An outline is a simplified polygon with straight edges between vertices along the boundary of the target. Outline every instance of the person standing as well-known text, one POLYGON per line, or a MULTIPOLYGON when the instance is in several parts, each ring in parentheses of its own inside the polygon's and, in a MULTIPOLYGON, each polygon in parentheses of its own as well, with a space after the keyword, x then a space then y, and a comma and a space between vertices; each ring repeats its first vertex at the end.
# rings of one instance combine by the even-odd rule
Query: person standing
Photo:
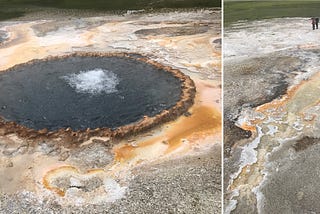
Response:
POLYGON ((315 21, 316 29, 318 29, 319 18, 315 18, 315 21))
POLYGON ((312 17, 311 20, 313 30, 315 30, 315 27, 316 21, 314 17, 312 17))

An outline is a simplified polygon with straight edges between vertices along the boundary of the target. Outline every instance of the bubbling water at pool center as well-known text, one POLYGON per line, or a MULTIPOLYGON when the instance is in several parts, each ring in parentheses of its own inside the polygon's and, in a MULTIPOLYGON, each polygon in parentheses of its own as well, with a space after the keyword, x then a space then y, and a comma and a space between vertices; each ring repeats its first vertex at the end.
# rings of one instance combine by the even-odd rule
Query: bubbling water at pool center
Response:
POLYGON ((90 133, 87 137, 95 135, 104 136, 119 137, 144 130, 173 119, 185 112, 192 105, 195 92, 195 87, 191 79, 178 70, 167 67, 136 54, 77 53, 71 55, 47 58, 42 60, 35 60, 15 66, 0 74, 0 112, 1 118, 0 125, 10 131, 14 129, 24 137, 38 134, 47 136, 65 134, 79 138, 79 133, 90 133))
POLYGON ((63 76, 62 79, 66 80, 70 86, 74 88, 78 93, 88 93, 94 95, 98 95, 102 93, 104 93, 108 94, 117 92, 116 86, 119 84, 119 80, 116 74, 115 74, 111 71, 106 70, 98 68, 94 68, 96 69, 85 71, 80 71, 80 73, 73 73, 66 76, 63 76))

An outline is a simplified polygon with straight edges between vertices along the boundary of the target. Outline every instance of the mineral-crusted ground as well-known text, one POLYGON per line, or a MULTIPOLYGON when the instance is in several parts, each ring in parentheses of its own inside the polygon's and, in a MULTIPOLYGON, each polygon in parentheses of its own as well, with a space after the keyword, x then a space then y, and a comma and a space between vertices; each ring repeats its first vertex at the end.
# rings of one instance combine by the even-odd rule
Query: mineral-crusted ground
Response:
POLYGON ((249 22, 236 22, 225 30, 225 78, 224 93, 225 119, 231 128, 225 128, 225 148, 224 173, 225 213, 316 213, 320 211, 317 205, 318 198, 315 192, 319 191, 318 185, 314 175, 319 174, 319 169, 313 164, 319 159, 313 155, 318 151, 319 133, 319 73, 320 67, 319 60, 320 48, 317 42, 319 38, 318 31, 313 31, 306 18, 281 18, 249 22))
POLYGON ((117 16, 99 14, 97 17, 77 18, 55 12, 30 14, 17 20, 0 22, 0 29, 8 37, 0 43, 0 72, 17 65, 35 59, 42 59, 52 56, 61 56, 79 52, 92 52, 115 53, 124 52, 139 53, 160 64, 178 69, 194 81, 196 89, 194 104, 185 115, 144 132, 118 139, 93 135, 83 141, 78 142, 71 138, 26 138, 11 131, 0 130, 0 213, 103 213, 107 211, 111 213, 221 213, 221 189, 220 159, 221 137, 221 110, 220 35, 220 10, 206 10, 145 14, 132 14, 117 16))

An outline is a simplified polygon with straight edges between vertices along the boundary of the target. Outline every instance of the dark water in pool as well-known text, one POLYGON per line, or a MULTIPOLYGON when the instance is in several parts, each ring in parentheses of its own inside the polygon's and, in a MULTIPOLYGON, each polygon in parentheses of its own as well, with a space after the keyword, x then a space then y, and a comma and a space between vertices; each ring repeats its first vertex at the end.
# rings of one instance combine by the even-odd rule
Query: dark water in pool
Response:
POLYGON ((30 11, 30 8, 34 9, 35 7, 44 8, 49 7, 49 8, 72 9, 90 10, 107 11, 135 10, 143 9, 147 9, 172 8, 190 8, 221 7, 221 0, 157 0, 0 0, 0 20, 4 20, 21 16, 30 11))
POLYGON ((131 59, 115 57, 71 57, 66 59, 57 59, 46 62, 41 62, 17 68, 11 71, 0 74, 0 114, 8 120, 17 122, 30 128, 39 129, 46 128, 53 130, 64 127, 70 127, 76 130, 89 128, 106 127, 113 128, 137 121, 145 115, 152 116, 174 105, 179 99, 181 91, 180 81, 170 74, 151 65, 131 59), (105 86, 109 90, 103 90, 104 84, 110 84, 105 86), (69 84, 72 78, 74 84, 69 84))

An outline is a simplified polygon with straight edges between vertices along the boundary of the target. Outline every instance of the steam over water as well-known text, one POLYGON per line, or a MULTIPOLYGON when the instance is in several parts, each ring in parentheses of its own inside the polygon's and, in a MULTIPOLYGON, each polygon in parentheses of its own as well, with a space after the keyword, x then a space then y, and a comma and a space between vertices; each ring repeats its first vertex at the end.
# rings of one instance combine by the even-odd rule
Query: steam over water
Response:
POLYGON ((96 69, 87 71, 81 71, 81 72, 77 74, 75 73, 64 76, 61 78, 68 82, 69 85, 74 88, 79 93, 89 93, 93 95, 103 93, 109 94, 117 91, 116 87, 119 83, 119 79, 117 77, 114 73, 110 71, 97 68, 96 69))

